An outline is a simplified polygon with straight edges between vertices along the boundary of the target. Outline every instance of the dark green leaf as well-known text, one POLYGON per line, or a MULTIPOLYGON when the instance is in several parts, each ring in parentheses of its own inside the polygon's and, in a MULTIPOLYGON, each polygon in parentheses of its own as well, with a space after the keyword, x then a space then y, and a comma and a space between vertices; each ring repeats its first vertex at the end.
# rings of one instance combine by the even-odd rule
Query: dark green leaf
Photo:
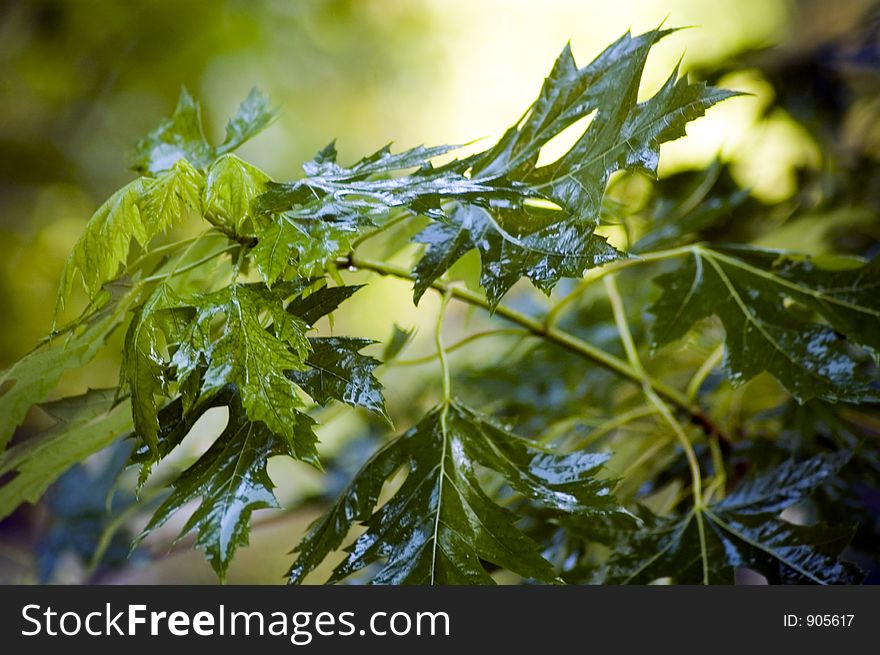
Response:
MULTIPOLYGON (((279 251, 277 245, 296 242, 299 259, 322 265, 313 255, 306 256, 309 244, 332 256, 344 254, 350 243, 338 223, 356 234, 369 220, 377 222, 394 208, 437 220, 414 239, 429 246, 414 272, 417 281, 413 296, 417 302, 426 288, 469 250, 479 249, 482 263, 481 283, 493 305, 524 275, 547 294, 562 277, 581 277, 585 270, 617 259, 622 255, 593 232, 599 221, 601 202, 610 175, 620 169, 641 169, 655 175, 661 143, 683 136, 685 124, 733 93, 687 82, 675 72, 657 94, 640 104, 636 100, 645 61, 652 45, 669 31, 656 30, 636 37, 625 35, 588 66, 578 69, 567 47, 559 57, 535 104, 493 149, 470 158, 436 167, 430 161, 452 149, 419 147, 393 155, 387 147, 348 168, 338 165, 333 143, 305 166, 306 177, 293 183, 271 185, 259 201, 264 210, 291 218, 290 212, 297 212, 300 220, 322 218, 323 230, 299 228, 300 237, 283 220, 259 236, 268 243, 257 253, 268 282, 281 274, 292 256, 279 251), (595 117, 572 148, 555 163, 535 168, 541 149, 555 136, 593 112, 595 117), (417 171, 393 177, 388 175, 412 168, 417 171), (537 204, 532 199, 545 200, 549 207, 537 204)), ((318 270, 301 266, 301 274, 310 275, 318 270)))
MULTIPOLYGON (((277 501, 272 491, 274 486, 266 470, 268 458, 277 455, 296 456, 287 440, 278 436, 263 423, 250 420, 238 400, 233 400, 229 408, 229 421, 224 431, 203 455, 174 481, 172 493, 156 511, 140 538, 167 522, 170 517, 192 501, 202 499, 181 530, 181 537, 193 530, 198 531, 197 546, 205 549, 207 558, 221 580, 225 580, 227 568, 238 546, 248 543, 250 517, 254 510, 277 507, 277 501)), ((304 415, 299 415, 297 429, 300 433, 311 429, 312 421, 304 415)))
POLYGON ((276 113, 269 108, 267 97, 254 88, 242 102, 236 114, 228 121, 225 141, 215 149, 206 140, 203 129, 200 106, 184 87, 181 92, 176 109, 171 118, 164 119, 159 125, 138 143, 136 147, 133 168, 143 174, 155 175, 170 169, 183 159, 197 169, 205 169, 218 157, 231 152, 263 130, 274 120, 276 113))
POLYGON ((804 499, 819 485, 835 474, 849 455, 816 456, 801 463, 789 462, 755 479, 745 481, 735 493, 703 510, 693 509, 682 518, 657 516, 642 509, 643 528, 633 533, 618 533, 614 554, 609 562, 606 583, 646 583, 669 576, 680 584, 708 583, 733 584, 735 567, 744 567, 760 572, 771 582, 830 584, 853 583, 859 580, 858 568, 836 558, 852 536, 852 529, 831 527, 820 524, 807 526, 795 525, 777 517, 778 512, 804 499), (702 515, 705 531, 705 548, 701 544, 698 511, 702 515))
POLYGON ((287 310, 308 325, 314 325, 318 320, 334 311, 364 285, 345 285, 347 286, 322 287, 307 294, 302 294, 292 300, 287 306, 287 310))
POLYGON ((356 520, 367 528, 347 549, 348 557, 335 569, 332 580, 340 580, 374 563, 378 566, 371 578, 373 583, 399 583, 436 584, 493 582, 482 563, 489 562, 527 578, 545 581, 556 580, 551 565, 538 554, 537 545, 514 526, 518 516, 496 504, 480 485, 478 468, 485 467, 501 475, 516 493, 561 513, 606 514, 619 511, 610 490, 614 482, 593 478, 608 457, 596 454, 555 455, 502 429, 489 419, 455 402, 435 409, 416 426, 380 450, 364 466, 331 510, 315 523, 298 549, 299 557, 289 573, 291 582, 298 583, 327 556, 339 547, 356 520), (404 466, 409 472, 401 487, 382 506, 374 510, 385 482, 404 466))
POLYGON ((364 407, 387 418, 381 384, 373 375, 373 370, 382 363, 373 358, 359 353, 359 350, 375 342, 368 339, 339 337, 309 338, 312 350, 306 361, 307 369, 288 371, 288 376, 318 403, 325 404, 334 399, 356 407, 364 407))
POLYGON ((267 128, 277 117, 277 112, 269 106, 269 98, 254 87, 241 103, 236 114, 229 121, 226 128, 226 136, 224 141, 217 149, 217 155, 222 155, 234 150, 267 128))
POLYGON ((741 384, 763 370, 771 373, 800 401, 816 397, 833 401, 877 398, 876 385, 861 373, 856 343, 875 349, 880 347, 880 333, 876 328, 880 310, 880 296, 876 292, 880 279, 880 259, 855 268, 826 269, 810 258, 775 251, 733 246, 720 248, 695 247, 684 264, 655 280, 664 292, 651 309, 657 318, 654 327, 654 345, 661 345, 682 337, 698 320, 716 314, 725 326, 727 351, 725 363, 734 384, 741 384), (817 322, 813 316, 820 316, 825 322, 817 322))
POLYGON ((180 94, 177 107, 171 118, 164 119, 160 124, 137 144, 133 167, 141 173, 154 175, 170 169, 180 160, 185 160, 197 168, 205 168, 214 158, 213 150, 205 138, 202 126, 201 111, 200 106, 184 87, 180 94))
POLYGON ((167 284, 160 284, 134 316, 126 334, 120 371, 120 387, 131 392, 132 409, 135 431, 152 447, 156 447, 159 424, 158 412, 159 406, 158 397, 170 395, 172 381, 169 377, 169 347, 183 332, 193 317, 193 308, 181 306, 182 302, 167 284))

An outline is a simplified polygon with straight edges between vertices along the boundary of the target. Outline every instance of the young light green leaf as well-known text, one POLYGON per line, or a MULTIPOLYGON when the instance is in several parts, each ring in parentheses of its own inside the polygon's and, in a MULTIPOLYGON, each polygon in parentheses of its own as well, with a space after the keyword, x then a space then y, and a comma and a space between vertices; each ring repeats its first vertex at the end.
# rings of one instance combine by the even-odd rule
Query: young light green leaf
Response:
POLYGON ((266 185, 270 178, 257 168, 232 155, 224 155, 217 160, 208 168, 205 192, 205 211, 217 218, 222 224, 227 226, 236 234, 253 233, 254 225, 248 226, 248 222, 254 220, 253 205, 255 199, 265 191, 266 185))
POLYGON ((141 216, 140 200, 149 183, 147 179, 141 178, 130 183, 113 194, 92 216, 67 259, 59 291, 57 313, 62 309, 72 290, 76 277, 80 275, 89 297, 94 297, 105 283, 116 278, 122 265, 127 260, 132 240, 145 244, 148 240, 146 227, 141 216))
POLYGON ((5 446, 31 406, 45 399, 51 390, 55 388, 64 371, 79 368, 90 362, 103 347, 110 336, 122 322, 126 312, 134 301, 134 295, 119 286, 103 291, 97 302, 99 309, 87 320, 66 334, 59 336, 35 349, 0 374, 0 450, 5 446))
POLYGON ((70 294, 77 275, 81 276, 88 297, 94 298, 103 285, 117 278, 128 258, 133 241, 145 249, 152 239, 178 223, 188 214, 202 215, 202 191, 204 184, 203 176, 185 160, 179 160, 156 178, 139 178, 118 191, 96 211, 89 221, 67 260, 58 296, 57 313, 63 308, 70 294))
POLYGON ((57 421, 53 426, 13 446, 0 455, 0 519, 5 518, 23 502, 35 503, 55 480, 70 467, 109 445, 130 427, 130 409, 127 402, 116 403, 117 389, 90 390, 85 394, 47 403, 40 407, 57 421))
POLYGON ((380 450, 361 469, 333 507, 313 525, 303 542, 296 549, 300 554, 289 573, 291 583, 301 582, 325 557, 339 547, 355 521, 365 524, 367 530, 346 549, 348 556, 335 570, 331 580, 338 581, 373 564, 378 565, 370 581, 375 584, 399 583, 432 584, 493 583, 482 562, 489 562, 522 576, 546 582, 556 580, 553 568, 538 554, 537 545, 514 526, 518 516, 494 503, 479 482, 478 468, 485 467, 499 473, 515 492, 560 513, 609 514, 619 510, 610 491, 614 481, 594 479, 608 455, 583 453, 555 455, 497 426, 492 420, 457 403, 437 407, 416 426, 380 450), (409 473, 397 492, 378 509, 374 509, 385 482, 404 466, 409 473))
POLYGON ((214 158, 213 150, 207 141, 203 132, 200 106, 184 87, 180 94, 177 106, 171 118, 164 119, 159 125, 138 143, 136 147, 133 168, 143 174, 154 175, 169 170, 179 161, 185 160, 197 168, 205 168, 214 158))

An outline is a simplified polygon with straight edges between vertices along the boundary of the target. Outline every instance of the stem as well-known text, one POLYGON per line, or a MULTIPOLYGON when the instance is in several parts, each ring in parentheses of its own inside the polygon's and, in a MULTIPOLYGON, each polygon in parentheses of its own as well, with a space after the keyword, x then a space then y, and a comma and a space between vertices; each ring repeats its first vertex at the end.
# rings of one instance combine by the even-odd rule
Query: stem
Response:
POLYGON ((375 237, 412 216, 413 215, 408 212, 403 211, 397 216, 390 219, 382 225, 371 231, 360 236, 351 242, 351 249, 354 250, 364 242, 371 238, 375 237))
POLYGON ((686 393, 689 399, 696 400, 700 389, 706 379, 720 362, 723 356, 724 348, 723 344, 719 344, 696 372, 690 381, 687 387, 686 393))
POLYGON ((606 421, 595 428, 588 434, 578 441, 573 450, 579 450, 583 449, 588 445, 597 441, 602 437, 634 421, 657 413, 656 407, 641 406, 622 413, 615 417, 606 421))
POLYGON ((587 288, 607 275, 629 267, 680 256, 692 252, 693 246, 686 246, 672 249, 647 253, 630 258, 617 260, 597 269, 592 269, 576 288, 552 307, 546 316, 544 322, 548 328, 555 324, 568 306, 585 292, 587 288))
POLYGON ((168 273, 158 274, 144 278, 142 282, 148 282, 167 279, 174 276, 186 273, 202 265, 223 254, 241 247, 240 244, 236 243, 204 257, 181 268, 176 268, 168 273))
MULTIPOLYGON (((447 354, 459 349, 473 342, 486 337, 505 335, 512 335, 529 336, 531 333, 525 330, 514 328, 489 330, 472 334, 464 338, 452 345, 445 348, 447 354)), ((438 358, 439 353, 432 354, 408 360, 399 360, 386 363, 395 366, 415 366, 431 362, 438 358)))
MULTIPOLYGON (((729 441, 699 407, 691 403, 685 394, 661 381, 640 373, 625 361, 577 337, 503 305, 493 308, 485 298, 466 289, 450 286, 436 280, 430 287, 442 293, 449 292, 452 298, 483 309, 520 326, 532 334, 560 346, 613 372, 639 385, 646 384, 658 394, 689 415, 692 421, 698 425, 709 435, 715 435, 723 441, 729 441)), ((352 254, 337 261, 338 267, 361 269, 384 275, 414 281, 413 275, 406 269, 392 264, 363 259, 352 254)))
MULTIPOLYGON (((697 521, 701 549, 703 569, 703 583, 708 584, 709 580, 708 561, 705 530, 702 513, 704 508, 702 488, 702 473, 693 447, 683 427, 670 410, 668 406, 648 383, 646 376, 643 388, 645 395, 672 429, 683 449, 688 463, 692 480, 692 491, 695 517, 697 521)), ((628 358, 633 368, 644 373, 644 368, 637 351, 625 313, 623 302, 613 277, 605 278, 605 284, 619 334, 628 358)))
POLYGON ((132 270, 145 261, 153 256, 176 250, 182 246, 198 242, 204 237, 213 236, 219 236, 227 238, 225 234, 212 228, 212 229, 190 238, 163 245, 155 248, 146 252, 126 266, 126 271, 132 270))
POLYGON ((435 342, 442 372, 443 392, 443 400, 445 405, 448 405, 451 400, 451 379, 446 350, 442 342, 442 327, 446 309, 451 293, 448 289, 442 296, 435 329, 435 342))

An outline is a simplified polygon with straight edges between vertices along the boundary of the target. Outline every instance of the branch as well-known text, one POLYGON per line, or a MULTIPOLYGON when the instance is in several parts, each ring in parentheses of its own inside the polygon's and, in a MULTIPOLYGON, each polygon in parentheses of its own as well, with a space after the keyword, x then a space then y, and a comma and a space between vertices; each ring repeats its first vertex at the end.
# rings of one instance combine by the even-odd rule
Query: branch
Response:
MULTIPOLYGON (((499 316, 522 327, 530 333, 593 362, 640 386, 644 384, 689 416, 690 421, 701 428, 707 436, 717 438, 729 447, 730 440, 704 411, 680 391, 655 378, 644 376, 625 361, 571 334, 503 305, 499 305, 493 309, 485 298, 466 289, 435 281, 430 287, 442 294, 449 293, 451 297, 499 316)), ((341 269, 366 270, 379 274, 414 281, 414 277, 407 269, 387 263, 361 258, 352 253, 337 260, 337 267, 341 269)))

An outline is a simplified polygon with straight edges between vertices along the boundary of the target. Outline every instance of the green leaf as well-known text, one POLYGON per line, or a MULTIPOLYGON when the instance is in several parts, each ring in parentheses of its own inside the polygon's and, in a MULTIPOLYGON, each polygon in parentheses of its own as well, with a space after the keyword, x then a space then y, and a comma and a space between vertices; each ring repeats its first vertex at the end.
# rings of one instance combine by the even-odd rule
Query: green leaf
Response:
MULTIPOLYGON (((610 175, 621 169, 640 169, 656 175, 660 144, 684 135, 686 123, 700 116, 713 104, 737 94, 689 82, 675 72, 655 95, 642 103, 636 101, 644 64, 651 47, 669 31, 656 30, 636 37, 626 34, 588 66, 578 69, 568 46, 559 57, 536 102, 494 148, 464 160, 433 166, 432 161, 453 148, 416 148, 393 155, 387 147, 348 168, 337 165, 335 145, 331 144, 305 166, 306 178, 286 184, 271 184, 259 202, 264 211, 289 216, 293 210, 301 220, 323 220, 300 229, 301 237, 283 220, 259 237, 268 243, 258 252, 267 281, 283 272, 292 255, 279 251, 278 244, 297 242, 299 260, 326 266, 309 251, 308 244, 333 257, 344 253, 367 222, 379 222, 393 209, 426 215, 435 221, 413 239, 429 246, 414 270, 416 303, 427 288, 469 250, 479 249, 482 264, 481 283, 492 306, 524 275, 547 294, 562 277, 581 277, 585 271, 623 256, 594 232, 599 222, 601 203, 610 175), (592 113, 593 119, 571 149, 554 163, 536 168, 541 150, 551 139, 592 113), (413 167, 415 172, 398 174, 413 167)), ((320 268, 300 264, 301 274, 312 275, 320 268)))
POLYGON ((141 243, 144 245, 154 236, 163 232, 180 221, 190 212, 199 216, 203 215, 202 199, 205 182, 203 174, 194 168, 187 160, 180 159, 170 169, 147 182, 140 202, 142 210, 141 214, 144 225, 145 240, 141 243))
POLYGON ((263 421, 268 428, 285 440, 296 457, 317 465, 316 440, 311 430, 300 431, 304 418, 296 408, 299 403, 294 385, 285 372, 304 368, 310 345, 305 335, 306 325, 284 309, 282 296, 262 285, 235 284, 216 292, 196 295, 184 302, 194 310, 193 318, 179 339, 180 344, 172 359, 180 385, 186 385, 192 375, 201 375, 200 394, 205 398, 233 383, 239 391, 241 402, 251 421, 263 421))
POLYGON ((336 164, 336 147, 331 143, 303 166, 307 176, 292 183, 271 183, 260 201, 260 207, 265 211, 278 213, 294 211, 301 217, 340 219, 366 215, 380 216, 395 208, 408 208, 420 213, 438 213, 441 199, 461 197, 483 198, 491 187, 463 175, 470 162, 456 160, 440 167, 433 167, 430 160, 454 150, 455 146, 418 147, 398 153, 391 153, 390 144, 348 168, 336 164), (417 167, 415 172, 393 178, 387 175, 417 167))
POLYGON ((82 461, 107 446, 130 427, 130 412, 127 402, 116 403, 117 389, 102 389, 48 403, 40 407, 56 420, 53 426, 11 447, 0 455, 0 519, 5 518, 23 502, 35 503, 49 486, 71 466, 82 461))
POLYGON ((370 579, 374 584, 397 583, 434 584, 493 583, 482 562, 489 562, 521 576, 547 582, 557 579, 551 565, 539 555, 537 544, 515 527, 517 516, 492 500, 479 481, 479 469, 485 467, 501 475, 514 491, 561 514, 570 513, 602 515, 619 511, 610 492, 614 481, 594 479, 608 455, 581 453, 555 455, 501 428, 488 418, 455 402, 435 408, 419 424, 381 449, 368 461, 333 506, 311 529, 297 549, 299 556, 289 572, 290 582, 298 583, 342 543, 355 521, 363 524, 366 530, 346 549, 348 556, 335 570, 331 579, 335 582, 376 563, 370 579), (399 489, 376 510, 384 484, 405 466, 408 474, 399 489))
MULTIPOLYGON (((229 406, 229 421, 223 432, 206 452, 172 483, 173 491, 157 510, 139 539, 168 521, 173 515, 191 502, 200 498, 201 502, 183 526, 179 539, 194 529, 198 532, 197 546, 205 549, 207 558, 222 582, 238 545, 248 544, 250 518, 254 510, 277 507, 278 503, 272 491, 274 486, 266 470, 268 458, 277 455, 297 456, 287 440, 278 436, 263 423, 250 420, 247 413, 236 398, 229 406)), ((297 428, 300 432, 311 429, 311 419, 301 414, 297 428)))
POLYGON ((67 260, 60 287, 57 314, 61 310, 70 294, 77 274, 81 275, 83 283, 89 297, 94 297, 104 283, 117 277, 121 265, 127 260, 132 240, 145 244, 148 240, 145 226, 141 216, 140 200, 148 184, 148 180, 141 178, 130 183, 113 194, 95 213, 90 219, 67 260))
POLYGON ((624 68, 610 67, 616 74, 613 83, 602 87, 603 93, 596 101, 596 117, 571 149, 555 163, 536 169, 525 178, 549 198, 573 212, 578 219, 598 222, 602 197, 610 175, 620 169, 639 169, 656 177, 660 144, 685 136, 685 124, 705 114, 706 109, 738 93, 709 87, 703 83, 691 84, 684 78, 679 78, 677 69, 656 94, 642 103, 636 102, 647 47, 637 49, 625 63, 624 68))
POLYGON ((136 147, 133 168, 143 174, 155 175, 170 169, 183 159, 198 169, 206 169, 217 157, 230 153, 268 127, 276 117, 276 112, 269 108, 268 98, 254 88, 241 103, 237 112, 227 123, 225 142, 215 148, 210 145, 204 136, 200 106, 184 87, 180 94, 177 106, 172 117, 162 120, 159 125, 138 143, 136 147))
POLYGON ((128 437, 135 440, 136 444, 129 458, 129 465, 139 465, 141 468, 139 476, 138 487, 142 489, 150 474, 153 466, 170 453, 182 442, 196 423, 209 408, 229 406, 235 398, 235 389, 231 385, 219 392, 198 400, 188 411, 184 411, 184 401, 180 396, 165 404, 158 412, 157 417, 158 427, 155 445, 150 444, 135 430, 128 437))
POLYGON ((156 178, 140 178, 130 183, 112 195, 95 213, 90 219, 67 260, 58 296, 57 313, 63 308, 70 294, 77 275, 81 276, 84 287, 89 297, 94 298, 103 285, 117 278, 128 258, 133 240, 145 249, 152 239, 180 221, 189 213, 202 214, 202 191, 204 184, 203 176, 184 160, 180 160, 156 178))
POLYGON ((361 226, 368 223, 362 223, 359 217, 336 219, 325 219, 308 215, 310 208, 296 213, 290 211, 280 215, 260 230, 257 245, 250 251, 249 256, 256 266, 265 282, 270 286, 283 277, 289 266, 295 266, 298 276, 309 277, 323 275, 329 264, 350 251, 352 240, 359 235, 361 226))
POLYGON ((746 567, 765 575, 771 583, 848 584, 859 582, 860 575, 857 568, 836 558, 851 538, 852 530, 819 524, 804 526, 792 524, 776 516, 781 510, 803 500, 818 486, 835 474, 848 458, 848 454, 820 455, 800 463, 789 462, 756 478, 744 482, 733 494, 703 510, 692 510, 683 517, 660 517, 642 509, 643 528, 636 532, 624 533, 615 544, 605 582, 645 584, 664 577, 670 577, 680 584, 733 584, 735 567, 746 567), (697 512, 701 512, 705 527, 705 547, 701 546, 697 512))
POLYGON ((171 118, 164 119, 159 125, 138 143, 136 147, 133 168, 141 173, 154 175, 169 170, 181 160, 186 160, 197 168, 206 168, 214 158, 213 150, 207 141, 203 132, 200 106, 184 87, 180 94, 177 106, 171 118))
POLYGON ((255 220, 252 208, 255 199, 265 191, 266 185, 270 178, 257 168, 232 155, 224 155, 214 162, 208 170, 205 193, 205 204, 206 212, 216 217, 224 225, 228 226, 236 234, 245 234, 254 230, 247 222, 255 220))
POLYGON ((568 46, 563 50, 542 88, 539 98, 517 125, 510 128, 495 147, 477 158, 471 172, 474 179, 485 179, 500 187, 500 177, 522 196, 555 202, 556 210, 514 200, 513 195, 500 203, 500 193, 482 207, 470 207, 451 213, 448 221, 432 224, 414 239, 430 246, 414 271, 417 281, 414 294, 416 302, 427 287, 468 250, 479 249, 482 263, 481 283, 492 306, 524 275, 547 294, 562 277, 581 277, 586 269, 602 265, 623 256, 593 232, 599 221, 602 200, 610 175, 620 169, 640 169, 656 176, 660 144, 684 135, 684 124, 702 115, 709 106, 737 94, 678 79, 677 70, 654 96, 642 103, 636 101, 644 64, 652 44, 670 32, 657 30, 633 38, 627 33, 589 65, 578 70, 568 46), (553 163, 536 169, 539 153, 552 138, 595 111, 593 119, 569 151, 553 163))
POLYGON ((221 155, 233 151, 268 127, 277 117, 277 111, 269 107, 269 98, 255 87, 241 103, 236 114, 229 121, 226 128, 226 136, 224 141, 217 149, 217 154, 221 155))
POLYGON ((467 252, 476 248, 480 253, 482 269, 480 281, 493 307, 521 277, 526 276, 542 291, 549 293, 561 277, 581 277, 585 270, 619 259, 624 256, 592 231, 592 227, 567 222, 560 212, 533 207, 524 207, 518 210, 497 209, 492 211, 473 205, 459 205, 450 215, 448 222, 438 220, 414 237, 414 241, 428 245, 424 255, 414 268, 414 302, 418 303, 425 290, 467 252), (528 227, 522 226, 523 216, 528 227))
POLYGON ((320 318, 333 312, 346 300, 364 286, 362 285, 344 285, 346 286, 322 287, 307 294, 301 294, 292 300, 287 307, 287 311, 296 316, 309 326, 314 325, 320 318))
POLYGON ((382 391, 382 386, 374 376, 372 371, 382 363, 373 358, 359 353, 361 349, 376 342, 369 339, 342 337, 326 337, 322 338, 310 338, 311 352, 306 360, 307 369, 287 372, 290 378, 317 402, 323 405, 334 399, 356 407, 363 407, 387 418, 382 391))
POLYGON ((741 384, 762 371, 771 372, 800 402, 816 397, 831 401, 877 398, 876 385, 862 373, 858 350, 853 349, 853 343, 877 350, 880 345, 880 333, 875 329, 880 313, 880 297, 876 292, 880 279, 878 260, 855 268, 826 269, 808 257, 761 249, 729 246, 720 248, 694 247, 689 258, 675 270, 655 279, 664 292, 650 310, 656 317, 653 332, 655 345, 659 346, 684 336, 697 321, 712 315, 718 316, 725 327, 727 348, 725 363, 734 384, 741 384))
POLYGON ((405 329, 395 323, 392 328, 392 332, 387 342, 382 354, 382 360, 386 363, 397 358, 398 355, 402 352, 415 336, 416 330, 414 327, 405 329))
POLYGON ((167 284, 160 284, 137 312, 133 318, 126 333, 120 369, 120 387, 130 392, 135 431, 152 447, 156 447, 159 428, 159 406, 158 397, 170 395, 173 381, 169 369, 169 348, 193 318, 194 311, 190 308, 181 306, 181 300, 167 284))
POLYGON ((0 374, 0 449, 6 446, 15 429, 21 422, 32 405, 45 399, 56 385, 65 371, 80 368, 92 360, 105 344, 110 336, 122 322, 125 314, 135 297, 117 286, 101 292, 96 304, 100 309, 81 324, 67 333, 56 337, 32 351, 0 374))

